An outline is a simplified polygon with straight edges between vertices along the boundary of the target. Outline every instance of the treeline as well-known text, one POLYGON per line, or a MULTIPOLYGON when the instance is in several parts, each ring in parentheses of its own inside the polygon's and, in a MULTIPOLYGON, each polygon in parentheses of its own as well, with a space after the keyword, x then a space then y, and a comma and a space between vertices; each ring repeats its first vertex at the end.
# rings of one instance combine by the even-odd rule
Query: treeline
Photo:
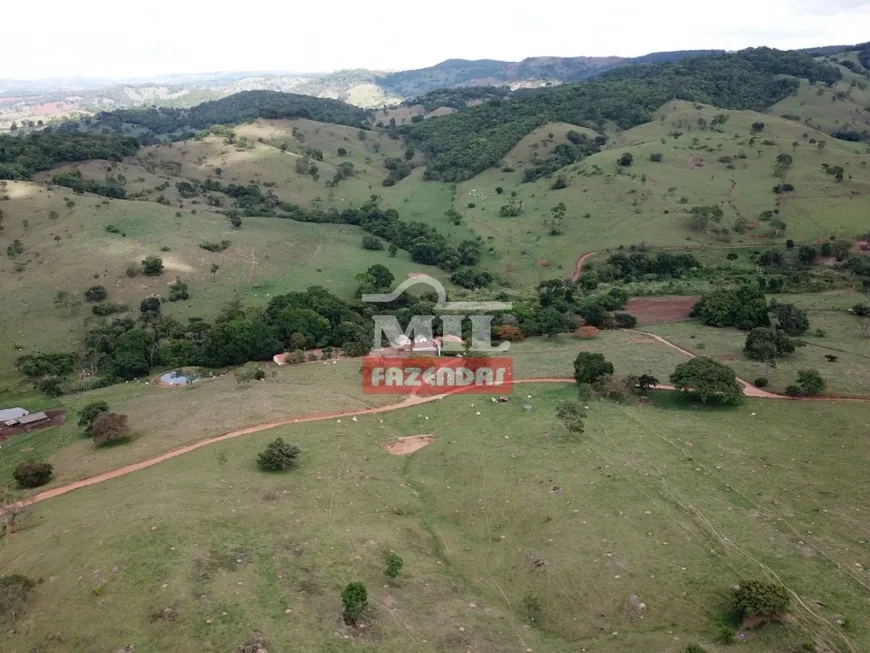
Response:
POLYGON ((454 271, 463 265, 472 266, 480 262, 481 248, 477 241, 468 240, 455 245, 434 227, 420 222, 403 222, 395 209, 381 209, 376 202, 369 202, 358 208, 320 210, 308 209, 281 200, 269 189, 264 194, 258 185, 223 184, 216 179, 208 179, 201 182, 190 180, 183 182, 179 190, 189 197, 200 193, 219 192, 233 198, 235 208, 222 212, 232 219, 241 215, 284 218, 304 222, 356 225, 368 233, 407 251, 415 262, 428 265, 436 265, 447 271, 454 271))
POLYGON ((624 130, 650 120, 653 111, 674 98, 707 103, 721 108, 761 110, 785 98, 799 86, 798 79, 781 76, 789 75, 832 85, 843 76, 838 69, 817 62, 807 55, 760 48, 730 54, 688 59, 673 63, 630 66, 607 72, 594 80, 555 88, 519 91, 509 99, 496 99, 475 107, 399 128, 406 140, 428 155, 427 178, 454 181, 464 180, 497 163, 528 132, 546 122, 559 121, 600 129, 609 121, 624 130))
POLYGON ((467 103, 472 100, 487 100, 505 97, 511 93, 507 87, 485 86, 438 89, 403 103, 410 106, 418 104, 422 105, 426 111, 433 111, 441 107, 447 107, 459 110, 467 108, 467 103))
POLYGON ((133 155, 138 151, 139 143, 136 139, 119 135, 107 135, 96 133, 65 133, 54 131, 50 127, 43 131, 20 136, 0 135, 0 179, 27 180, 36 172, 49 169, 60 163, 102 159, 120 161, 123 157, 133 155))
POLYGON ((79 194, 86 192, 92 193, 116 199, 124 199, 126 195, 124 187, 117 183, 108 182, 99 182, 95 180, 84 179, 80 171, 77 170, 68 172, 62 172, 54 175, 52 179, 54 184, 70 188, 75 192, 79 194))
POLYGON ((272 91, 245 91, 218 100, 207 102, 188 109, 168 108, 129 109, 99 113, 90 125, 120 131, 127 125, 143 128, 156 135, 190 132, 207 129, 214 125, 239 124, 259 118, 272 119, 304 118, 326 123, 342 124, 357 127, 364 127, 369 115, 367 111, 340 101, 272 91))

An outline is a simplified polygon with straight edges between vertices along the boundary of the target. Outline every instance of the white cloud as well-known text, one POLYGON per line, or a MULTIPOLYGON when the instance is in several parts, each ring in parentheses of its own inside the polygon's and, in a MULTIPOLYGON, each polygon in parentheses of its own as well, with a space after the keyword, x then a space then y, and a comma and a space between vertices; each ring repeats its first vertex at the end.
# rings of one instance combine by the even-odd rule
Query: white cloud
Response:
POLYGON ((429 66, 449 57, 517 60, 537 55, 570 56, 638 55, 653 51, 708 48, 738 49, 759 44, 787 48, 861 42, 870 34, 870 2, 855 0, 733 0, 724 5, 686 0, 628 0, 600 3, 581 2, 537 3, 526 0, 503 0, 499 3, 470 0, 372 4, 334 0, 328 4, 262 0, 228 13, 220 3, 185 0, 154 0, 143 5, 104 0, 44 0, 34 21, 21 17, 0 42, 0 59, 6 63, 0 77, 25 78, 75 75, 122 77, 223 70, 288 70, 314 72, 359 67, 396 70, 429 66))

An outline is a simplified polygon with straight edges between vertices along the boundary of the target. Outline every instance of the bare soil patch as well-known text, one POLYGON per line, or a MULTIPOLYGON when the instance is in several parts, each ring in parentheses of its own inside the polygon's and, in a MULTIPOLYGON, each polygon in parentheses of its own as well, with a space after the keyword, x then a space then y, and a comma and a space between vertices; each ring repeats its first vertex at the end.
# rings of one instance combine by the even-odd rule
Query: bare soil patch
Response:
POLYGON ((700 296, 664 296, 662 297, 648 297, 632 298, 627 302, 625 311, 637 317, 639 326, 681 321, 688 318, 692 308, 699 300, 700 296))
POLYGON ((408 455, 426 446, 435 440, 435 436, 431 435, 419 435, 400 438, 384 444, 383 447, 388 453, 395 455, 408 455))

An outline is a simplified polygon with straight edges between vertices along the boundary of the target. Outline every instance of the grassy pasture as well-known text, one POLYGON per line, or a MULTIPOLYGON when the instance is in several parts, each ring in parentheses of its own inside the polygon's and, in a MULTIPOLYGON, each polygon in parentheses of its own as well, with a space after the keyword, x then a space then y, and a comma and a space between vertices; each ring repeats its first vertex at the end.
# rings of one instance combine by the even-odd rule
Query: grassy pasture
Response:
MULTIPOLYGON (((456 208, 465 214, 467 224, 499 252, 498 271, 523 284, 569 273, 580 254, 645 241, 654 245, 680 245, 688 242, 716 244, 711 236, 692 227, 687 211, 694 205, 721 204, 725 215, 722 224, 729 227, 741 216, 757 225, 744 235, 732 234, 730 241, 763 244, 791 239, 812 240, 833 234, 853 236, 864 231, 862 199, 870 190, 870 174, 853 144, 837 141, 806 126, 769 115, 745 111, 731 111, 722 132, 699 129, 698 118, 709 121, 722 111, 708 106, 673 101, 662 108, 656 120, 615 135, 605 150, 561 171, 568 181, 568 188, 550 191, 551 178, 523 184, 521 167, 511 174, 493 168, 458 186, 456 208), (780 182, 773 174, 776 157, 783 152, 794 156, 794 164, 784 180, 797 188, 778 201, 771 187, 780 182), (777 209, 788 228, 779 238, 768 238, 766 223, 757 221, 761 211, 777 209), (561 236, 550 236, 545 221, 551 207, 563 201, 568 209, 561 236), (523 213, 517 217, 499 217, 499 208, 508 202, 512 191, 523 204, 523 213), (821 164, 842 165, 852 177, 839 183, 822 171, 821 164), (625 151, 634 154, 633 166, 620 169, 615 162, 625 151), (752 122, 766 123, 753 146, 749 146, 752 122), (808 143, 810 137, 828 141, 824 151, 808 143), (663 161, 657 164, 648 160, 653 153, 662 153, 663 161), (718 159, 723 156, 732 156, 731 170, 718 159), (468 201, 476 203, 475 209, 466 209, 468 201), (500 195, 494 190, 500 185, 505 191, 500 195), (668 134, 682 132, 678 139, 668 134)), ((522 159, 523 153, 509 154, 505 160, 522 159)))
POLYGON ((20 462, 34 457, 47 460, 55 466, 52 484, 63 484, 146 459, 178 447, 239 428, 296 416, 363 408, 398 401, 401 397, 363 394, 358 361, 331 361, 279 367, 271 363, 262 365, 268 374, 266 381, 238 384, 231 372, 177 388, 161 388, 152 383, 129 383, 63 397, 59 400, 68 410, 67 420, 63 426, 16 437, 4 444, 0 458, 0 476, 11 479, 11 473, 20 462), (131 443, 97 450, 77 425, 80 410, 89 402, 105 400, 113 411, 128 415, 133 434, 131 443))
POLYGON ((747 332, 734 329, 718 329, 704 326, 696 321, 650 326, 645 329, 660 335, 680 346, 699 355, 709 356, 730 366, 743 378, 751 382, 758 377, 766 377, 769 381, 768 390, 782 393, 786 386, 794 382, 799 369, 817 369, 826 381, 827 387, 825 394, 845 396, 867 396, 870 392, 870 340, 860 335, 860 319, 847 313, 845 309, 862 300, 862 296, 855 293, 842 292, 811 295, 776 295, 777 301, 794 304, 807 310, 811 326, 809 332, 800 338, 808 344, 790 355, 777 360, 773 368, 761 362, 746 359, 742 354, 747 332), (837 362, 828 362, 826 355, 837 356, 837 362), (817 328, 826 332, 823 337, 816 335, 817 328))
POLYGON ((303 223, 273 218, 245 218, 241 230, 232 230, 225 217, 199 206, 195 216, 185 208, 177 218, 175 208, 151 202, 110 200, 47 189, 34 183, 9 183, 10 200, 0 203, 6 215, 0 243, 4 248, 17 237, 26 251, 14 259, 3 256, 0 262, 5 304, 0 323, 0 379, 20 381, 13 367, 14 357, 34 351, 71 350, 85 335, 83 320, 92 314, 88 304, 70 312, 54 306, 56 292, 64 290, 83 300, 83 291, 96 283, 106 286, 110 301, 128 304, 135 313, 141 300, 152 294, 168 295, 167 287, 177 276, 190 286, 190 301, 164 304, 164 311, 184 321, 190 316, 211 317, 230 301, 238 298, 250 305, 265 305, 273 295, 319 285, 349 300, 358 285, 355 276, 377 262, 388 266, 399 281, 412 272, 422 271, 444 280, 444 273, 436 268, 413 263, 405 251, 390 259, 385 251, 372 251, 361 248, 362 231, 356 227, 303 223), (128 277, 124 271, 150 254, 162 257, 167 270, 159 277, 128 277), (231 240, 230 248, 218 254, 199 248, 202 242, 217 242, 231 240), (106 232, 110 224, 126 235, 106 232), (72 198, 76 206, 66 209, 65 198, 72 198), (213 262, 221 267, 215 276, 210 273, 213 262), (16 271, 15 264, 27 262, 22 272, 16 271), (59 214, 55 221, 48 217, 52 209, 59 214))
POLYGON ((4 640, 8 650, 83 651, 114 650, 130 644, 142 651, 232 651, 254 631, 262 633, 272 651, 502 651, 531 649, 538 652, 681 650, 690 642, 702 642, 709 651, 728 650, 712 643, 730 584, 763 575, 762 566, 793 590, 818 618, 796 605, 794 626, 769 626, 749 635, 740 647, 747 652, 790 651, 809 638, 832 650, 864 650, 870 643, 864 566, 870 537, 862 507, 864 406, 823 402, 750 401, 735 409, 700 409, 660 395, 650 407, 599 402, 590 405, 584 436, 568 443, 553 416, 556 401, 574 396, 570 387, 525 386, 534 410, 460 397, 352 423, 289 426, 222 443, 133 474, 37 505, 0 555, 5 570, 42 578, 26 614, 4 640), (301 445, 299 468, 283 474, 265 475, 254 467, 256 452, 277 435, 301 445), (370 600, 368 628, 354 632, 340 622, 340 590, 352 579, 366 582, 370 600), (391 457, 378 445, 395 437, 434 432, 437 441, 406 459, 391 457), (406 560, 397 584, 387 585, 382 556, 393 549, 406 560), (846 633, 833 624, 838 615, 850 617, 854 626, 846 633), (535 607, 537 627, 528 625, 525 605, 535 607), (124 618, 113 617, 112 606, 124 605, 124 618))

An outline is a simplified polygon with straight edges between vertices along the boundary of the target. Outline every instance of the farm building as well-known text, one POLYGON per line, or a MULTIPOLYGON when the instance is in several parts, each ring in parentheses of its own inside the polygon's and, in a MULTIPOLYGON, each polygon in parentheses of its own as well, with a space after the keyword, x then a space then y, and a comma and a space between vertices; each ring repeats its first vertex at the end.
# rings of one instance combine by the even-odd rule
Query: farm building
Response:
POLYGON ((0 409, 0 422, 8 426, 14 425, 21 418, 29 415, 29 411, 20 407, 13 407, 15 408, 0 409))
POLYGON ((19 418, 12 424, 21 427, 28 427, 40 424, 49 420, 49 416, 44 412, 37 412, 19 418))

